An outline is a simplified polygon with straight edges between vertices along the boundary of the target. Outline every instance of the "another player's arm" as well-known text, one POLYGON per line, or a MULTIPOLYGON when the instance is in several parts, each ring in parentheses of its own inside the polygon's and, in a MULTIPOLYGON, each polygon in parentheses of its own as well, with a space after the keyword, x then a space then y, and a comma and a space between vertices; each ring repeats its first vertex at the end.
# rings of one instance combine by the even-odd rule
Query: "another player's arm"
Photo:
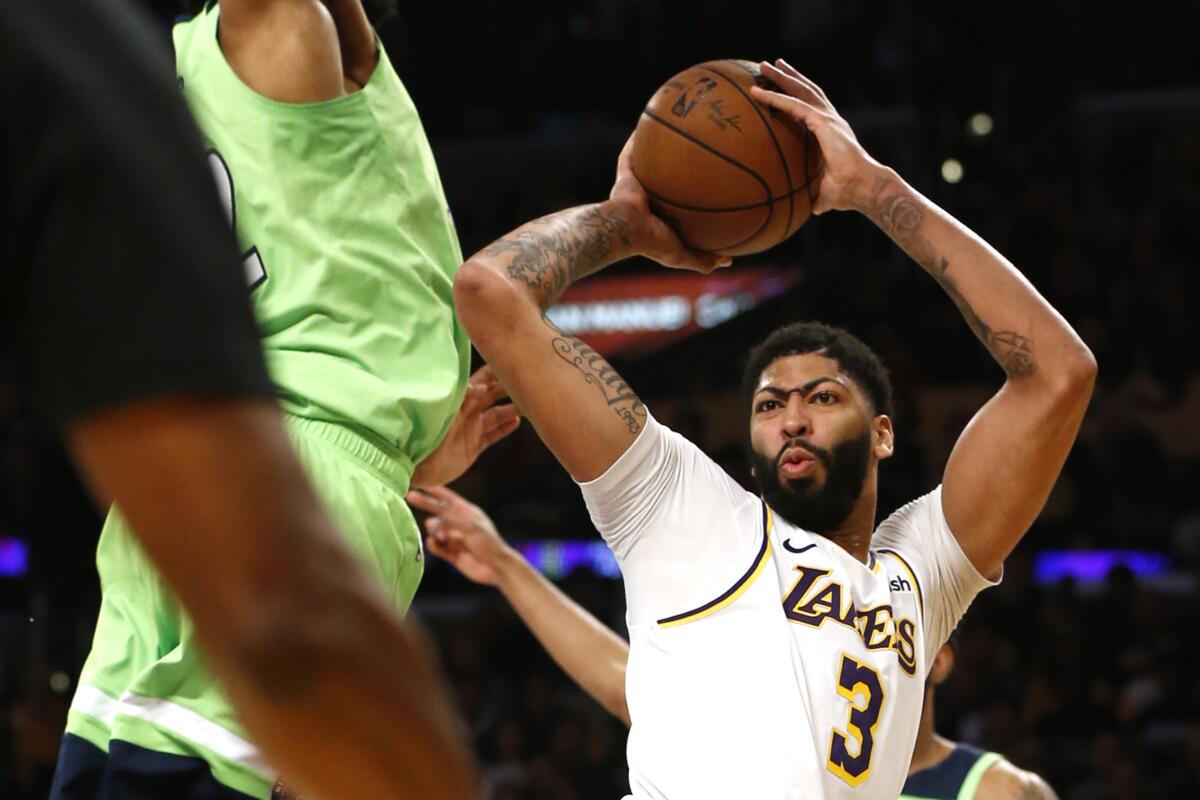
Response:
POLYGON ((273 100, 290 103, 310 103, 336 98, 366 83, 375 62, 373 35, 358 0, 338 0, 328 7, 320 0, 223 0, 220 4, 220 43, 223 55, 238 77, 254 91, 273 100))
POLYGON ((980 782, 976 795, 979 800, 1060 800, 1048 782, 1035 773, 1019 769, 1008 761, 1002 759, 985 772, 980 782))
POLYGON ((513 432, 521 421, 516 407, 510 404, 498 404, 507 395, 489 366, 483 366, 471 376, 460 408, 438 447, 415 466, 410 482, 412 488, 427 488, 443 486, 456 480, 473 465, 482 452, 513 432))
POLYGON ((475 254, 459 269, 454 286, 457 313, 477 347, 546 444, 577 481, 588 481, 602 474, 633 441, 645 423, 647 409, 604 358, 580 340, 559 330, 543 313, 568 286, 618 260, 640 253, 666 264, 708 272, 728 260, 687 250, 672 231, 649 211, 648 200, 629 167, 628 145, 618 164, 618 177, 609 200, 565 210, 528 223, 475 254))
POLYGON ((820 142, 827 164, 815 211, 855 209, 870 218, 941 285, 1008 377, 999 392, 976 414, 959 439, 944 471, 942 503, 947 521, 967 556, 982 575, 996 577, 1003 561, 1040 513, 1073 443, 1089 400, 1097 369, 1092 354, 1074 330, 1011 263, 961 223, 910 187, 893 171, 868 156, 820 88, 781 61, 777 67, 764 63, 764 73, 793 96, 753 89, 756 98, 803 121, 820 142))
POLYGON ((319 797, 476 797, 474 775, 428 646, 411 626, 400 623, 374 583, 366 579, 316 497, 294 453, 274 401, 167 397, 138 402, 86 417, 68 427, 70 446, 102 500, 116 499, 143 547, 190 614, 209 658, 248 731, 289 781, 319 797))
POLYGON ((432 515, 426 520, 428 550, 453 564, 461 573, 474 582, 497 587, 558 665, 605 709, 629 726, 629 717, 625 694, 625 675, 629 647, 625 641, 557 588, 502 539, 487 514, 449 489, 439 488, 421 492, 410 492, 407 497, 408 504, 432 515))

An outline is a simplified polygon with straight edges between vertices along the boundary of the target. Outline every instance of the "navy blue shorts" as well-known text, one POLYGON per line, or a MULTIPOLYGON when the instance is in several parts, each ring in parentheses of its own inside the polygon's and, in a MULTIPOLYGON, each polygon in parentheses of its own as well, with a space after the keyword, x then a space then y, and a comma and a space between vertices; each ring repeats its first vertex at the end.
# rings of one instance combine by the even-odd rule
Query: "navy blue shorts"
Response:
POLYGON ((107 754, 84 739, 67 733, 62 742, 49 800, 183 800, 254 800, 250 796, 234 790, 216 781, 202 759, 148 750, 120 740, 112 740, 107 754))

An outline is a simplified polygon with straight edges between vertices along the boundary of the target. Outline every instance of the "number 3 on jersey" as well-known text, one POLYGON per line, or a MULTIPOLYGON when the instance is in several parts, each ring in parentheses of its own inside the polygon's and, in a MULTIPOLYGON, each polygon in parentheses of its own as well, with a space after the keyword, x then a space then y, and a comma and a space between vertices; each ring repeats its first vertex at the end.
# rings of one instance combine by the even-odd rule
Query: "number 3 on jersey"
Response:
POLYGON ((878 673, 869 666, 860 663, 844 653, 838 671, 837 693, 848 700, 850 706, 847 732, 834 727, 831 737, 827 767, 830 771, 851 786, 857 786, 868 777, 874 744, 873 735, 879 720, 884 700, 884 692, 878 673), (850 746, 850 739, 857 744, 850 746))
MULTIPOLYGON (((236 218, 235 199, 232 175, 222 156, 214 149, 209 149, 208 154, 208 163, 213 175, 220 199, 231 227, 236 234, 236 218)), ((242 262, 246 277, 248 288, 251 292, 267 279, 265 266, 256 246, 251 246, 242 256, 242 262)))

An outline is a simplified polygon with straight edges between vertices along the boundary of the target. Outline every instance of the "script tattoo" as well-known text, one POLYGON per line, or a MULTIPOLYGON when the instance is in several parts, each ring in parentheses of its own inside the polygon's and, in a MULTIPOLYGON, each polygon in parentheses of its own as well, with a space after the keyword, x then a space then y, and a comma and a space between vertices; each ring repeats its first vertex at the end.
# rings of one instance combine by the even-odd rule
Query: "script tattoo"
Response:
POLYGON ((577 338, 565 334, 547 318, 542 319, 554 334, 550 342, 555 354, 574 367, 583 377, 586 382, 598 389, 606 402, 625 424, 631 434, 635 435, 640 432, 647 418, 647 411, 644 405, 625 381, 607 362, 599 353, 577 338))
POLYGON ((534 221, 523 229, 498 240, 484 250, 487 255, 497 257, 512 253, 512 259, 505 269, 509 277, 533 289, 542 309, 546 308, 573 282, 600 269, 614 257, 631 246, 625 221, 596 207, 584 207, 550 215, 534 221))
POLYGON ((1012 330, 995 331, 981 319, 962 294, 953 278, 949 275, 950 263, 945 257, 937 254, 926 238, 918 233, 925 214, 912 198, 902 194, 880 197, 891 181, 881 181, 876 184, 875 209, 881 227, 927 271, 931 274, 956 305, 972 330, 1011 378, 1024 378, 1036 373, 1037 365, 1033 355, 1033 340, 1012 330))

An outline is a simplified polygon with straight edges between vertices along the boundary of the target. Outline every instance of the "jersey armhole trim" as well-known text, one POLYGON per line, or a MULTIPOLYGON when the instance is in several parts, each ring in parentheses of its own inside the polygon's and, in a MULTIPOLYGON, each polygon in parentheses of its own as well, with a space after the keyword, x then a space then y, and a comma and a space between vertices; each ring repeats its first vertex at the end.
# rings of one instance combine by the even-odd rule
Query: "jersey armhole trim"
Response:
POLYGON ((1003 760, 1003 756, 994 752, 986 752, 977 759, 968 772, 963 781, 957 800, 974 800, 979 786, 986 771, 1003 760))
POLYGON ((906 560, 895 551, 890 549, 881 549, 877 552, 887 554, 892 556, 898 561, 908 574, 912 581, 915 587, 920 610, 923 616, 924 611, 923 592, 920 584, 913 570, 906 560))
POLYGON ((663 628, 677 626, 698 620, 713 614, 737 600, 759 576, 768 561, 771 552, 769 534, 774 520, 769 506, 764 502, 762 527, 763 535, 762 545, 751 566, 729 589, 713 600, 692 610, 658 620, 657 624, 663 628))

